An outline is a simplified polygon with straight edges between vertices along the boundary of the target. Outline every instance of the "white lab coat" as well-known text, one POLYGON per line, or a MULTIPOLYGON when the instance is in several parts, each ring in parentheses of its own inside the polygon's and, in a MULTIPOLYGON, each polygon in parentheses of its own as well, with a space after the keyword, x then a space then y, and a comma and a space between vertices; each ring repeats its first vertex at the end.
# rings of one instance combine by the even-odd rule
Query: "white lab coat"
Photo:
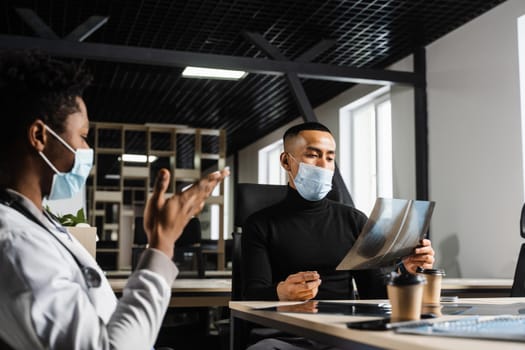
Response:
POLYGON ((153 249, 146 250, 136 271, 131 275, 121 298, 117 300, 106 278, 94 259, 74 237, 56 227, 28 199, 13 191, 8 192, 46 226, 47 230, 17 210, 5 204, 0 204, 0 338, 16 349, 139 349, 150 350, 154 344, 170 299, 172 282, 178 273, 176 266, 166 255, 153 249), (84 276, 72 254, 76 257, 80 264, 94 268, 103 279, 99 288, 88 288, 84 276), (65 248, 52 234, 65 243, 65 248))

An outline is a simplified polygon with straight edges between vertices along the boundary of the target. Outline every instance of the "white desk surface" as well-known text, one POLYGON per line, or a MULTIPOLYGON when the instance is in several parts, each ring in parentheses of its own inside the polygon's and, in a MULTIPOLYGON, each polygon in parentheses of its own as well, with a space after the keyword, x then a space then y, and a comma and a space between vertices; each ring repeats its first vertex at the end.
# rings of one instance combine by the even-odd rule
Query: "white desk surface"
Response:
MULTIPOLYGON (((177 278, 172 285, 172 296, 170 306, 227 306, 231 295, 231 278, 206 278, 202 279, 190 278, 177 278)), ((512 283, 512 279, 455 279, 445 278, 443 281, 443 290, 466 290, 470 291, 491 289, 492 290, 510 290, 512 283)), ((111 287, 115 293, 121 293, 127 281, 127 278, 112 278, 108 276, 111 287)))
POLYGON ((444 278, 442 282, 442 289, 489 289, 487 288, 496 289, 509 289, 512 287, 513 279, 499 279, 477 278, 444 278))
MULTIPOLYGON (((232 272, 231 270, 205 270, 205 278, 231 278, 232 272)), ((130 276, 132 272, 131 270, 109 270, 104 272, 107 278, 126 278, 130 276)), ((197 278, 197 271, 190 271, 180 270, 178 278, 197 278)))
MULTIPOLYGON (((170 301, 170 307, 203 307, 228 306, 231 296, 231 279, 207 279, 176 279, 172 285, 172 293, 170 301)), ((120 294, 123 290, 127 282, 127 278, 108 278, 109 282, 114 292, 120 294)))
MULTIPOLYGON (((231 279, 226 278, 220 279, 210 279, 207 278, 203 279, 175 279, 172 285, 172 293, 213 293, 217 292, 222 293, 231 293, 231 279)), ((122 292, 127 282, 127 278, 108 278, 109 282, 114 292, 118 293, 122 292)))
MULTIPOLYGON (((290 302, 230 302, 229 304, 233 317, 239 318, 251 321, 267 327, 278 329, 333 345, 345 348, 350 346, 354 349, 364 348, 393 349, 406 350, 415 349, 450 350, 458 349, 495 350, 510 350, 525 349, 525 343, 521 342, 482 340, 459 338, 414 335, 397 334, 392 331, 367 331, 347 329, 346 322, 372 319, 375 317, 316 314, 291 313, 257 310, 259 308, 281 305, 294 304, 290 302)), ((498 304, 525 302, 525 298, 479 298, 477 299, 460 299, 459 303, 475 303, 498 304)), ((443 316, 435 320, 455 319, 463 316, 443 316)), ((364 300, 362 302, 372 302, 364 300)))
MULTIPOLYGON (((488 288, 497 289, 510 289, 514 280, 510 279, 497 279, 475 278, 444 278, 442 284, 442 289, 484 289, 488 288)), ((193 287, 202 287, 206 288, 210 287, 221 288, 230 288, 231 292, 231 281, 228 277, 228 272, 231 276, 231 271, 206 271, 206 277, 213 277, 217 276, 219 278, 206 278, 207 282, 202 282, 204 279, 187 279, 188 282, 179 282, 186 280, 183 278, 177 278, 173 289, 193 287)), ((129 271, 109 271, 106 274, 114 290, 117 289, 121 292, 127 278, 131 272, 129 271)), ((181 270, 181 276, 185 275, 181 270)))

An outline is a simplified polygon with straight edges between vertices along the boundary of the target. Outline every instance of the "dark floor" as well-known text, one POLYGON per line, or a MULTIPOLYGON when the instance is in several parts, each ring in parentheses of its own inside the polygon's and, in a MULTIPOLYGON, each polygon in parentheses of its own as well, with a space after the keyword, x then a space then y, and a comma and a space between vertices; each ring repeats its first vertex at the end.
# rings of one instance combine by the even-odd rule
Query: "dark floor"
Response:
POLYGON ((228 343, 223 345, 218 335, 198 336, 191 334, 191 332, 183 332, 173 331, 168 334, 160 335, 155 345, 155 348, 168 347, 174 350, 223 350, 229 349, 228 343))
POLYGON ((228 325, 224 326, 225 321, 230 317, 227 308, 170 308, 166 315, 160 332, 155 345, 156 348, 163 347, 168 347, 177 350, 193 350, 197 349, 224 350, 229 350, 229 340, 228 325), (218 325, 223 324, 223 326, 218 325))

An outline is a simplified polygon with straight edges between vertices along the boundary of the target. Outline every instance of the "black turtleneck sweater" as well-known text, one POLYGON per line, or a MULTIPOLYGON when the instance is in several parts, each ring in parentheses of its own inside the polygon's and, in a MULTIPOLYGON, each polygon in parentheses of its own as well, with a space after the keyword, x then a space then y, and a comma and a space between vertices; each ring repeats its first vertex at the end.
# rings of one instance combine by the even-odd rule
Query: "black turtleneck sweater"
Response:
POLYGON ((354 208, 326 199, 314 202, 303 199, 296 190, 288 187, 287 197, 281 202, 249 216, 243 228, 242 241, 242 268, 243 298, 251 300, 277 300, 276 285, 290 275, 302 271, 318 271, 322 281, 316 299, 352 299, 354 296, 351 278, 355 278, 359 295, 361 299, 386 298, 386 290, 380 270, 336 271, 336 267, 353 245, 366 221, 366 215, 354 208))

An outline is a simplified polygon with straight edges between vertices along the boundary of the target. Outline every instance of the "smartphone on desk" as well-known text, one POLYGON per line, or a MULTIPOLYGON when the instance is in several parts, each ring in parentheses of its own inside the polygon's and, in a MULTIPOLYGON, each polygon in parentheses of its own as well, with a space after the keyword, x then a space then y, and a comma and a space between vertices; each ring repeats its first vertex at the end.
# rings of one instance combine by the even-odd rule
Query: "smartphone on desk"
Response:
POLYGON ((346 324, 348 328, 364 330, 392 330, 402 326, 421 324, 425 324, 429 321, 424 321, 424 319, 433 318, 437 317, 433 314, 421 314, 421 320, 409 321, 395 322, 391 322, 390 318, 384 318, 364 321, 350 322, 346 324))
POLYGON ((366 321, 348 322, 347 325, 348 328, 364 330, 386 330, 393 329, 391 326, 390 318, 382 318, 380 319, 368 320, 366 321))

